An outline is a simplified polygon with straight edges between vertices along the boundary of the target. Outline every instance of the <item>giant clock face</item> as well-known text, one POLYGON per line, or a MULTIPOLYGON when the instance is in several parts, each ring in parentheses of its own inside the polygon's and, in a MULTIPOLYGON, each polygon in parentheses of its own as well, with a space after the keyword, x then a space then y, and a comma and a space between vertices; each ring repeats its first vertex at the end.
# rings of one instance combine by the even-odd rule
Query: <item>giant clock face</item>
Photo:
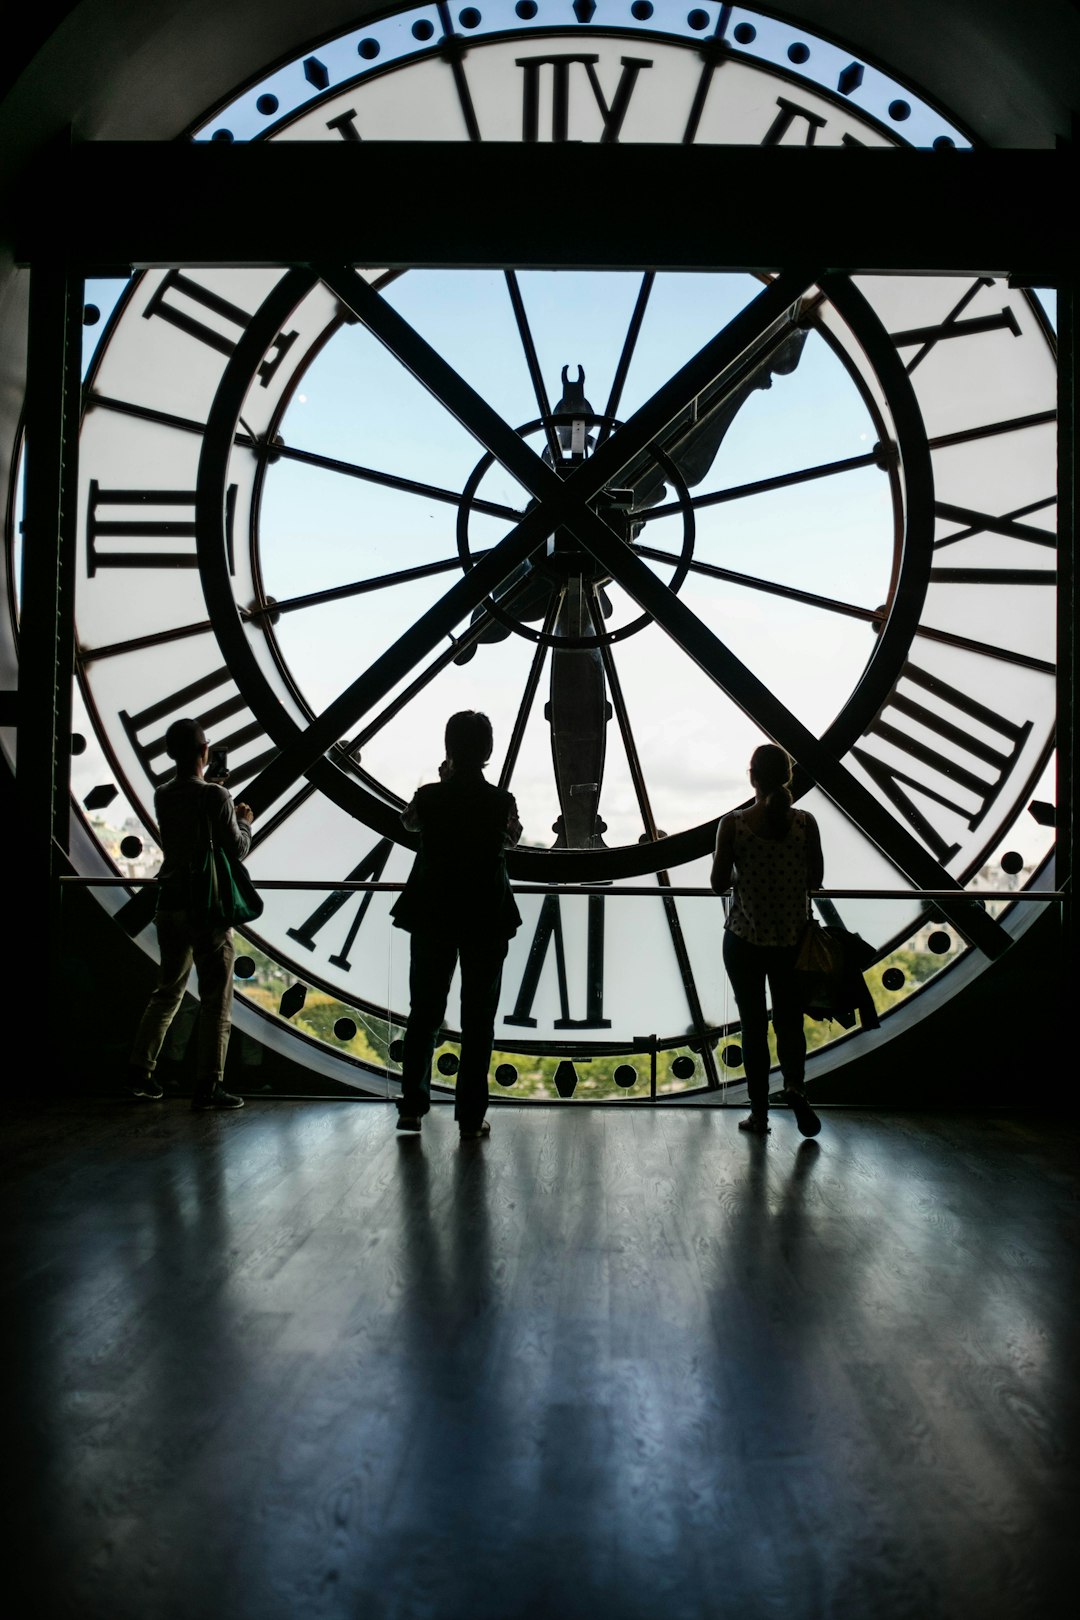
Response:
MULTIPOLYGON (((488 711, 497 737, 491 774, 516 793, 526 833, 510 870, 520 884, 594 884, 583 894, 527 893, 506 970, 496 1043, 505 1052, 621 1057, 647 1038, 696 1051, 694 1084, 725 1083, 722 1036, 736 1016, 720 963, 721 907, 676 891, 705 884, 717 817, 745 801, 748 754, 769 735, 798 759, 801 802, 820 819, 830 886, 902 890, 906 899, 836 901, 842 917, 887 956, 926 918, 917 890, 963 889, 1007 843, 1047 762, 1053 726, 1055 361, 1043 320, 1029 296, 990 280, 782 273, 775 277, 519 271, 405 271, 321 265, 308 271, 167 270, 136 277, 113 313, 89 374, 80 454, 79 669, 82 700, 107 770, 152 839, 154 787, 169 774, 162 743, 170 720, 192 713, 230 754, 231 788, 259 811, 249 865, 256 879, 401 882, 414 855, 399 814, 419 783, 435 777, 445 717, 461 707, 488 711)), ((729 17, 718 6, 662 18, 660 7, 524 6, 495 15, 428 6, 326 47, 246 91, 198 132, 200 138, 542 140, 566 144, 562 183, 572 183, 574 141, 897 143, 909 123, 923 144, 960 139, 940 118, 829 46, 729 17), (813 52, 835 77, 827 90, 807 77, 813 52)), ((389 926, 389 892, 272 889, 252 942, 295 981, 393 1027, 407 1015, 407 940, 389 926)), ((941 901, 950 937, 992 955, 998 925, 981 909, 941 901)))

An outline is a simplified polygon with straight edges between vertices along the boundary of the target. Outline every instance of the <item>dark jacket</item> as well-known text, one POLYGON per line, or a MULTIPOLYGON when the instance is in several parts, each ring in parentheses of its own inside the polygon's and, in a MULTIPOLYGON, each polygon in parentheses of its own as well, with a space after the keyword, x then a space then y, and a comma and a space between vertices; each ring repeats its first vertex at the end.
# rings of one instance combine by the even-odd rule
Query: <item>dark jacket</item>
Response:
POLYGON ((410 931, 424 929, 454 937, 510 937, 522 922, 508 882, 504 851, 521 836, 513 795, 486 782, 479 771, 451 774, 446 780, 421 786, 404 814, 405 826, 419 834, 420 847, 405 889, 391 909, 396 927, 410 931))

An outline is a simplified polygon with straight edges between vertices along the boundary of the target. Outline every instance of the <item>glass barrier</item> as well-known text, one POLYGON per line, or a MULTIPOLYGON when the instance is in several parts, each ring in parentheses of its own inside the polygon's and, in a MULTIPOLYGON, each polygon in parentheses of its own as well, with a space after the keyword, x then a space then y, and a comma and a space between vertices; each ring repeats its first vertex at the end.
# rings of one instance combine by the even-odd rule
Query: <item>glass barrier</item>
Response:
MULTIPOLYGON (((523 924, 508 946, 490 1070, 493 1094, 527 1102, 635 1103, 713 1093, 741 1102, 745 1086, 739 1015, 723 959, 725 902, 699 885, 660 884, 655 878, 589 889, 521 885, 514 888, 523 924)), ((402 884, 365 879, 337 885, 260 880, 267 910, 257 923, 235 933, 236 1025, 254 1047, 262 1040, 362 1095, 397 1096, 408 1007, 409 936, 393 926, 389 911, 402 884)), ((856 934, 866 963, 850 1005, 803 1019, 809 1062, 837 1041, 899 1014, 977 949, 964 938, 965 906, 1015 934, 1044 906, 1059 901, 1050 872, 1028 873, 1007 862, 962 894, 830 889, 814 897, 814 915, 822 925, 856 934)), ((142 904, 140 943, 155 955, 151 896, 142 873, 121 878, 63 878, 61 883, 91 887, 109 911, 142 904)), ((433 1066, 433 1092, 452 1096, 459 1062, 459 980, 455 974, 433 1066)), ((193 1009, 189 1006, 171 1039, 189 1038, 193 1009)), ((770 1054, 776 1065, 775 1037, 770 1023, 770 1054)))

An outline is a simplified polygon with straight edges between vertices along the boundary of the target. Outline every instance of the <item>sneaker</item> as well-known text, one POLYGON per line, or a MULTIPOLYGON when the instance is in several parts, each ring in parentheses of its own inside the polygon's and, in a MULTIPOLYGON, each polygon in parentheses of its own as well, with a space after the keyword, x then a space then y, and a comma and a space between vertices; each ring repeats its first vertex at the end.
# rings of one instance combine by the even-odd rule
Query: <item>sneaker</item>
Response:
POLYGON ((163 1095, 163 1089, 153 1073, 133 1067, 129 1071, 129 1090, 132 1097, 138 1099, 160 1100, 163 1095))
POLYGON ((738 1122, 738 1128, 743 1131, 762 1136, 770 1133, 771 1128, 766 1117, 751 1114, 738 1122))
POLYGON ((475 1125, 459 1125, 459 1136, 461 1140, 477 1140, 489 1136, 491 1131, 490 1121, 484 1120, 475 1125))
POLYGON ((821 1121, 810 1105, 804 1092, 791 1088, 786 1088, 783 1093, 783 1099, 794 1114, 797 1126, 802 1135, 809 1137, 819 1135, 821 1128, 821 1121))
POLYGON ((422 1128, 422 1119, 418 1116, 399 1113, 396 1127, 398 1131, 419 1133, 422 1128))
POLYGON ((220 1081, 208 1092, 197 1092, 192 1098, 191 1106, 192 1111, 233 1110, 244 1107, 244 1102, 242 1098, 225 1090, 220 1081))

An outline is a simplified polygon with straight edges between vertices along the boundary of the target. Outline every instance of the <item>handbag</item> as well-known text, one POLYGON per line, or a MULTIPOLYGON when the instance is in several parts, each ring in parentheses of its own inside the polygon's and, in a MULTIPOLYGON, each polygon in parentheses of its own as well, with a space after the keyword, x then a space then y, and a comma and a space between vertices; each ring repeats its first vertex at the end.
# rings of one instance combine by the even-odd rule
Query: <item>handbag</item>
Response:
POLYGON ((857 1011, 862 1029, 878 1027, 878 1016, 862 975, 877 953, 857 934, 836 926, 823 927, 810 913, 798 948, 795 964, 795 973, 803 1011, 815 1020, 838 1021, 845 1029, 855 1026, 857 1011))
POLYGON ((208 813, 206 819, 207 847, 203 855, 192 863, 190 882, 188 913, 191 921, 196 927, 220 929, 240 926, 260 916, 263 910, 263 904, 243 863, 238 859, 234 862, 216 840, 208 813))

